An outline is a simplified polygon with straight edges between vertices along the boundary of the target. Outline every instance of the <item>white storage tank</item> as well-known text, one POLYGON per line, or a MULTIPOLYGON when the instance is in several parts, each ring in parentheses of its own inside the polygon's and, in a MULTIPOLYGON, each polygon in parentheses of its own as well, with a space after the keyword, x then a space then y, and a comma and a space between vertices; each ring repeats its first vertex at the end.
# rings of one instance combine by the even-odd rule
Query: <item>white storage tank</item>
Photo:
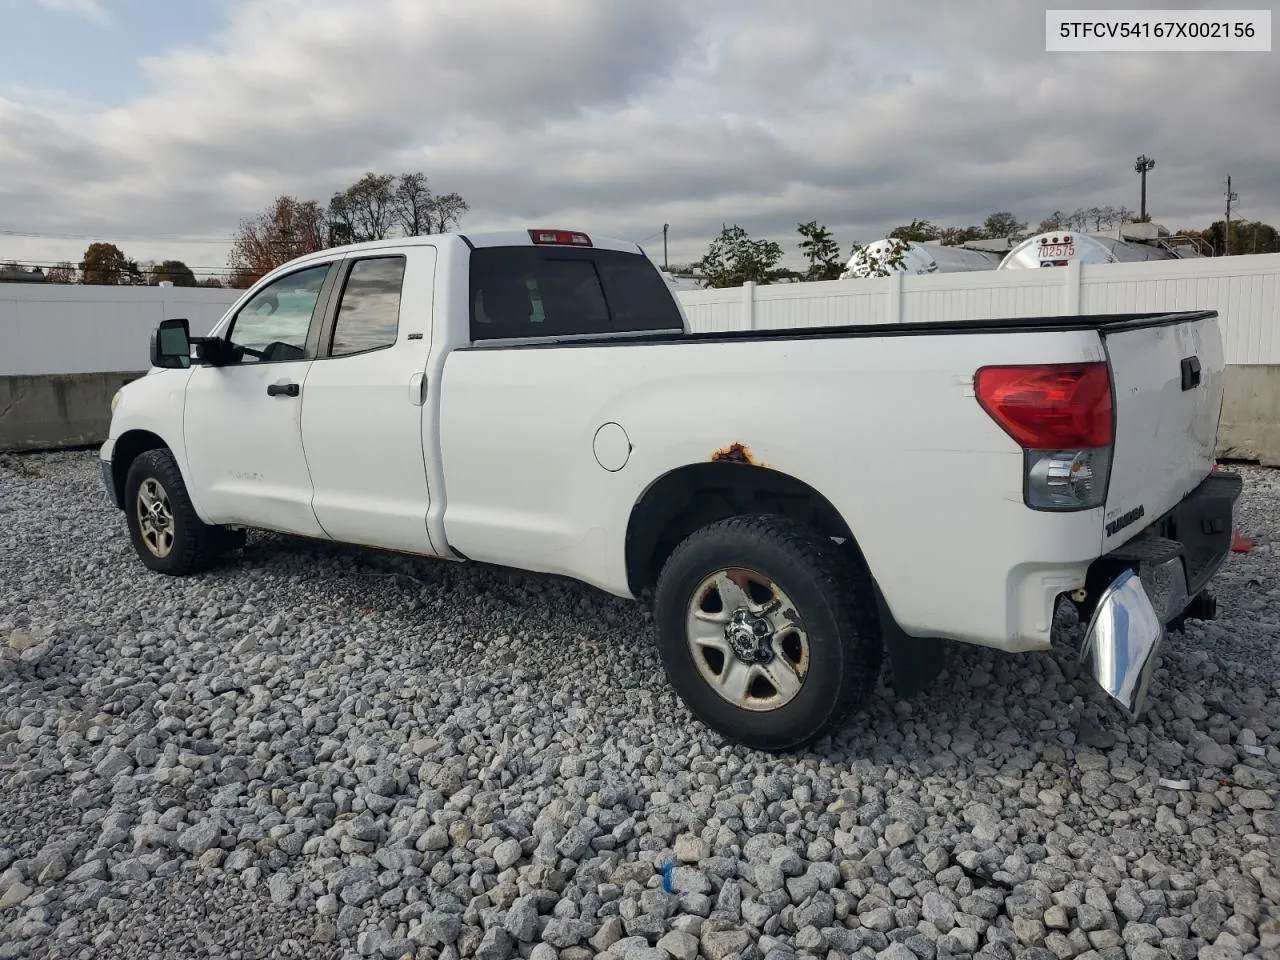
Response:
POLYGON ((851 257, 840 279, 863 278, 872 275, 872 261, 883 262, 905 243, 901 262, 894 271, 917 275, 940 273, 971 272, 996 269, 1000 261, 999 254, 956 246, 947 246, 935 241, 923 243, 884 238, 870 243, 851 257))
POLYGON ((1041 233, 1021 241, 1000 262, 998 269, 1005 270, 1065 266, 1072 262, 1092 264, 1178 259, 1177 255, 1163 247, 1152 244, 1126 242, 1115 237, 1064 230, 1041 233))

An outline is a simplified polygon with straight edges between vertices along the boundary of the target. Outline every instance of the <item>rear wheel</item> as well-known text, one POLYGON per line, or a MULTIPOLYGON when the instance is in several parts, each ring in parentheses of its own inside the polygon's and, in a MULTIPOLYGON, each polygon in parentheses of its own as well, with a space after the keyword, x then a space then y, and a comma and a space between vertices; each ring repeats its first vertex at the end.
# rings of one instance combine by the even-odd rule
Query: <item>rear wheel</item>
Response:
POLYGON ((774 752, 800 748, 837 729, 873 693, 882 664, 883 644, 869 574, 834 543, 807 525, 776 515, 748 515, 721 521, 695 532, 676 548, 664 567, 654 594, 659 653, 672 684, 695 715, 721 734, 748 747, 774 752))
POLYGON ((225 534, 221 528, 204 524, 195 513, 177 464, 168 449, 153 449, 140 454, 129 467, 125 485, 125 509, 128 527, 135 550, 145 566, 154 571, 175 576, 180 576, 204 570, 213 563, 224 543, 225 534))

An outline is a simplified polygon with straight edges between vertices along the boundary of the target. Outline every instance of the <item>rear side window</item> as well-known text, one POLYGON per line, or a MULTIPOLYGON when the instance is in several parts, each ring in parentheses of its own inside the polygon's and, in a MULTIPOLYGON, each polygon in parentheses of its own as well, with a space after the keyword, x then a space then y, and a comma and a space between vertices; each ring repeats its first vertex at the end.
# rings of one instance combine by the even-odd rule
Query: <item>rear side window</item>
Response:
POLYGON ((510 338, 547 337, 682 329, 682 320, 671 291, 654 265, 643 255, 610 250, 537 247, 492 247, 473 250, 470 261, 471 340, 476 341, 510 338))
POLYGON ((353 264, 343 290, 335 321, 330 356, 337 357, 365 352, 394 344, 397 337, 402 285, 406 261, 402 255, 358 260, 353 264))

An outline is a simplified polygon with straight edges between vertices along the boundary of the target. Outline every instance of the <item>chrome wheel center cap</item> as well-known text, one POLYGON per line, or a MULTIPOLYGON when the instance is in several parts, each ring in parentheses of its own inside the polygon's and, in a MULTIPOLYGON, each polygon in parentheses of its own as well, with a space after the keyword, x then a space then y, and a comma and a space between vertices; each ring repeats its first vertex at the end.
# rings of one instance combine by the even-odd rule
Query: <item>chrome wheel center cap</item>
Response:
POLYGON ((737 610, 725 628, 725 637, 736 657, 744 663, 765 663, 772 659, 773 652, 768 643, 770 628, 768 621, 762 618, 753 617, 745 610, 737 610))

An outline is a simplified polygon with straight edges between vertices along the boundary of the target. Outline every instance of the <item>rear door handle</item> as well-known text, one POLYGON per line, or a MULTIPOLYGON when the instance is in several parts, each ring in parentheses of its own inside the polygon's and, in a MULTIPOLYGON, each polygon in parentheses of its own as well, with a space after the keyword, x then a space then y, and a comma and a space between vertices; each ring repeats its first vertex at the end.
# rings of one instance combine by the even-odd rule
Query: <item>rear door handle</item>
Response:
POLYGON ((282 395, 292 397, 298 397, 300 390, 298 383, 274 383, 267 386, 267 395, 274 396, 282 395))
POLYGON ((415 373, 410 377, 409 388, 409 400, 412 404, 420 406, 424 404, 427 392, 427 381, 423 373, 415 373))
POLYGON ((1201 365, 1196 355, 1181 360, 1181 387, 1184 392, 1197 387, 1201 381, 1201 365))

